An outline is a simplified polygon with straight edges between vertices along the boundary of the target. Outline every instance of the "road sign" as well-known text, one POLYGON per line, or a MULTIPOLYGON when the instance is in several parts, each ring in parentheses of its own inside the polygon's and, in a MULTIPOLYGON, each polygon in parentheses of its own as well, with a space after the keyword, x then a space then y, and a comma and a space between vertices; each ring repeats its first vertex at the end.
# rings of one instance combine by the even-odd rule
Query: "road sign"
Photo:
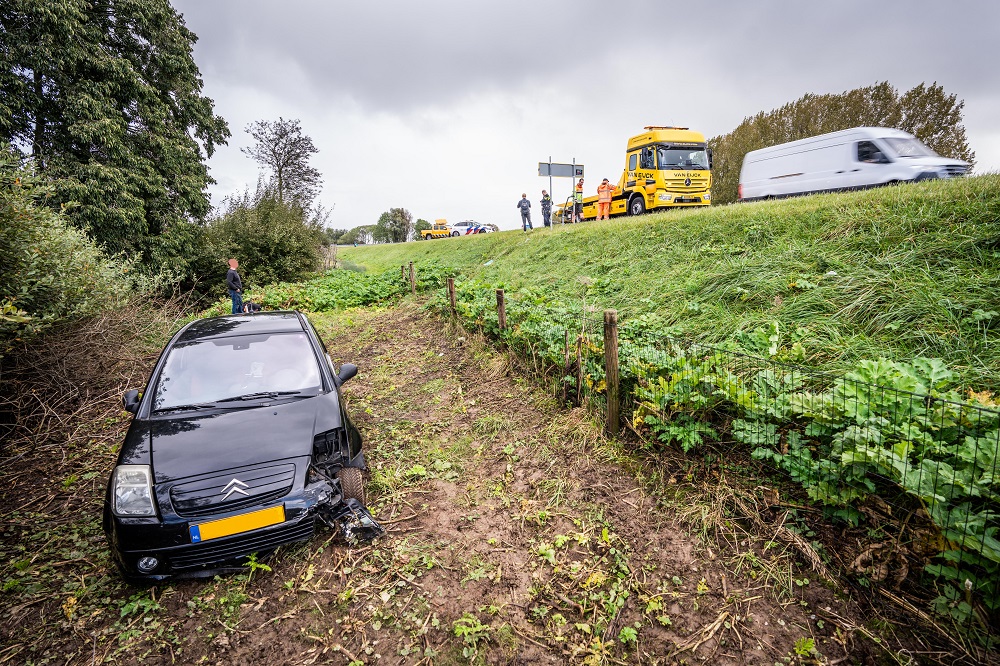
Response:
POLYGON ((580 164, 545 163, 540 162, 538 165, 538 175, 544 177, 544 176, 555 177, 584 177, 584 166, 580 164))

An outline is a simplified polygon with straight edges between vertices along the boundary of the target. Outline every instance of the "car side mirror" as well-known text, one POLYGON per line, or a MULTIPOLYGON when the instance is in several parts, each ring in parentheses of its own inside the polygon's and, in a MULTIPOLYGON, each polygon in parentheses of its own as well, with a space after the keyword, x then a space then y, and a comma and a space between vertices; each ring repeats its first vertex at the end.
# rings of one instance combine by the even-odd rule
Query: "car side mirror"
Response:
POLYGON ((345 363, 341 365, 340 370, 337 376, 339 383, 342 384, 355 376, 358 372, 358 368, 355 364, 345 363))
POLYGON ((134 414, 138 412, 140 402, 139 391, 134 389, 124 393, 123 398, 123 406, 126 411, 134 414))

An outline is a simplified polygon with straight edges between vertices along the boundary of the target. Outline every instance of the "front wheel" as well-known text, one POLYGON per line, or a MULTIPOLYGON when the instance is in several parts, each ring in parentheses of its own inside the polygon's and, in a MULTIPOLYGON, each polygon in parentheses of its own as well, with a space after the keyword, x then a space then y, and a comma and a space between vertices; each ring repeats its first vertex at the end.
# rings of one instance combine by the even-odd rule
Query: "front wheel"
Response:
POLYGON ((460 236, 460 232, 456 231, 453 231, 451 234, 452 237, 456 237, 460 236))
POLYGON ((339 470, 336 475, 340 483, 343 500, 354 499, 361 503, 363 506, 367 506, 364 486, 361 469, 353 467, 344 467, 339 470))
POLYGON ((636 196, 629 202, 629 214, 633 216, 641 215, 646 212, 645 202, 642 196, 636 196))

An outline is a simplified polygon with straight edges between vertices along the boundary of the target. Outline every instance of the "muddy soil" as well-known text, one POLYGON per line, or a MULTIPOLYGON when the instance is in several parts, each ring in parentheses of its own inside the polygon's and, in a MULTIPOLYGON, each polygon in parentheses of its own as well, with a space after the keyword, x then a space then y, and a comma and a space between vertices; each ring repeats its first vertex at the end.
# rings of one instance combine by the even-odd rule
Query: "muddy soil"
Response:
POLYGON ((0 507, 4 515, 0 607, 0 664, 185 663, 232 664, 671 664, 880 663, 885 655, 866 638, 858 609, 831 584, 823 583, 790 547, 740 530, 728 522, 711 493, 671 474, 665 488, 651 487, 648 471, 617 444, 607 442, 584 410, 563 410, 543 389, 520 376, 509 359, 408 304, 393 308, 311 316, 336 363, 355 362, 362 371, 344 387, 349 410, 366 439, 369 505, 388 533, 372 545, 354 548, 338 544, 330 531, 232 575, 140 589, 122 584, 110 564, 100 527, 100 504, 117 443, 128 423, 109 391, 105 408, 59 441, 4 453, 0 507), (732 528, 720 540, 717 526, 732 528))

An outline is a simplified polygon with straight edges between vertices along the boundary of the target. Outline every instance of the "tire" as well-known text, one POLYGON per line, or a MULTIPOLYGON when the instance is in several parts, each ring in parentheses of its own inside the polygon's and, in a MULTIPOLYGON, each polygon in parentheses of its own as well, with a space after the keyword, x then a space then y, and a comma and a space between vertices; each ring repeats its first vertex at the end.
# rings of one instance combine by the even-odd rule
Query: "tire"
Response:
POLYGON ((630 200, 628 209, 629 215, 635 216, 644 214, 646 210, 644 199, 642 196, 635 196, 630 200))
POLYGON ((354 467, 344 467, 339 470, 336 475, 340 482, 343 499, 354 499, 361 503, 363 506, 367 506, 365 489, 361 470, 354 467))
POLYGON ((457 237, 461 235, 460 232, 457 231, 453 231, 451 234, 452 237, 457 237))

